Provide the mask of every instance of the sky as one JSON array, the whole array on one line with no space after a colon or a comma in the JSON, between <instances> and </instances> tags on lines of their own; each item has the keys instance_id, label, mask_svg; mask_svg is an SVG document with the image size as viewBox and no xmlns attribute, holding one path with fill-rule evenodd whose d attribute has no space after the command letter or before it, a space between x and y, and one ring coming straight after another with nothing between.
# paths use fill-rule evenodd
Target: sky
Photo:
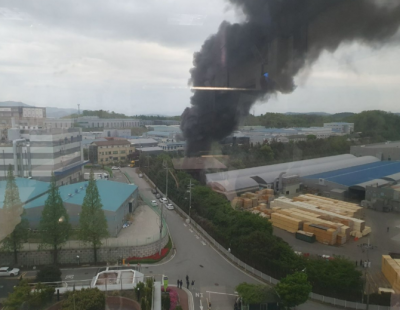
<instances>
[{"instance_id":1,"label":"sky","mask_svg":"<svg viewBox=\"0 0 400 310\"><path fill-rule=\"evenodd\" d=\"M102 109L131 115L142 114L179 115L190 105L191 92L188 87L189 71L192 66L193 53L199 50L206 38L215 33L222 21L243 22L243 14L224 0L149 0L145 1L129 0L58 0L0 0L0 101L18 101L37 106L77 108L93 110ZM297 88L293 93L286 95L278 94L267 101L256 103L250 111L255 114L270 112L355 112L377 109L399 113L400 81L399 40L395 40L390 45L370 47L357 42L341 46L333 54L325 52L311 68L299 73L296 79Z\"/></svg>"}]
</instances>

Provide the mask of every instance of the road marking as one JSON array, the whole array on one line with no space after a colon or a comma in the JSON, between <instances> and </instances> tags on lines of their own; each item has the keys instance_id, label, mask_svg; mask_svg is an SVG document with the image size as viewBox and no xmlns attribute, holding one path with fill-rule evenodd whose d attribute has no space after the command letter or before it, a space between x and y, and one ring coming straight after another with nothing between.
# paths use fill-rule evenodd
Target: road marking
<instances>
[{"instance_id":1,"label":"road marking","mask_svg":"<svg viewBox=\"0 0 400 310\"><path fill-rule=\"evenodd\" d=\"M203 241L200 242L205 246L207 244Z\"/></svg>"},{"instance_id":2,"label":"road marking","mask_svg":"<svg viewBox=\"0 0 400 310\"><path fill-rule=\"evenodd\" d=\"M195 235L196 239L199 239L199 236L197 235Z\"/></svg>"},{"instance_id":3,"label":"road marking","mask_svg":"<svg viewBox=\"0 0 400 310\"><path fill-rule=\"evenodd\" d=\"M74 275L67 275L65 278L65 280L73 280L74 279Z\"/></svg>"},{"instance_id":4,"label":"road marking","mask_svg":"<svg viewBox=\"0 0 400 310\"><path fill-rule=\"evenodd\" d=\"M202 302L200 298L200 310L203 310Z\"/></svg>"},{"instance_id":5,"label":"road marking","mask_svg":"<svg viewBox=\"0 0 400 310\"><path fill-rule=\"evenodd\" d=\"M199 298L203 298L203 293L195 293L195 297Z\"/></svg>"},{"instance_id":6,"label":"road marking","mask_svg":"<svg viewBox=\"0 0 400 310\"><path fill-rule=\"evenodd\" d=\"M219 292L207 291L205 292L214 294L227 295L239 297L238 296L237 294L232 294Z\"/></svg>"},{"instance_id":7,"label":"road marking","mask_svg":"<svg viewBox=\"0 0 400 310\"><path fill-rule=\"evenodd\" d=\"M189 229L190 232L193 233L193 230Z\"/></svg>"},{"instance_id":8,"label":"road marking","mask_svg":"<svg viewBox=\"0 0 400 310\"><path fill-rule=\"evenodd\" d=\"M188 226L184 223L182 224L186 227Z\"/></svg>"}]
</instances>

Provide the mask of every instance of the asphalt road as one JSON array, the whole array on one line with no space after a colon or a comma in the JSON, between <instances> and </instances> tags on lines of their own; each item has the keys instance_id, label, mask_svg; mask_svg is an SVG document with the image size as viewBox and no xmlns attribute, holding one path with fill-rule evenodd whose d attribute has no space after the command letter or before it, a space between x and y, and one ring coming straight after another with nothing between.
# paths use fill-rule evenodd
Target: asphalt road
<instances>
[{"instance_id":1,"label":"asphalt road","mask_svg":"<svg viewBox=\"0 0 400 310\"><path fill-rule=\"evenodd\" d=\"M213 310L232 310L235 299L235 287L242 282L253 283L260 283L259 281L234 266L216 251L204 240L174 211L164 209L165 218L176 249L176 254L170 261L157 265L142 266L142 272L147 276L155 276L160 279L163 274L168 275L170 284L176 284L180 279L186 287L186 275L190 281L195 280L194 286L190 286L194 302L195 310L207 309L207 303L211 302ZM62 269L62 280L75 282L77 286L81 284L87 285L92 278L96 275L98 267ZM147 182L135 173L135 168L121 168L122 172L117 172L112 180L116 181L125 182L123 172L127 172L139 188L140 193L149 200L155 199ZM320 310L336 309L336 307L321 304L312 301L308 302L296 308L300 310ZM12 279L0 279L0 297L2 292L11 291L17 280ZM34 277L36 272L30 270L24 276Z\"/></svg>"}]
</instances>

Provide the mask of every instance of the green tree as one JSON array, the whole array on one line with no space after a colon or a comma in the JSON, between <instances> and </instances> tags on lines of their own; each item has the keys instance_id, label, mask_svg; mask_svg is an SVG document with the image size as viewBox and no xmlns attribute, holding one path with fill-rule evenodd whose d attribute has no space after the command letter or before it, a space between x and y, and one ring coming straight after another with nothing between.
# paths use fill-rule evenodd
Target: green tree
<instances>
[{"instance_id":1,"label":"green tree","mask_svg":"<svg viewBox=\"0 0 400 310\"><path fill-rule=\"evenodd\" d=\"M236 290L241 298L242 298L243 302L247 304L260 304L266 302L267 299L269 294L270 288L265 285L257 284L249 284L245 282L240 284L236 287Z\"/></svg>"},{"instance_id":2,"label":"green tree","mask_svg":"<svg viewBox=\"0 0 400 310\"><path fill-rule=\"evenodd\" d=\"M102 209L103 205L102 205L96 182L94 179L93 169L90 173L90 178L89 182L83 202L82 208L79 221L80 229L78 237L84 242L90 243L93 249L94 255L94 262L97 263L97 250L102 244L102 239L108 237L108 226L106 218L103 210Z\"/></svg>"},{"instance_id":3,"label":"green tree","mask_svg":"<svg viewBox=\"0 0 400 310\"><path fill-rule=\"evenodd\" d=\"M10 310L29 309L35 310L36 309L44 309L46 304L52 300L55 290L54 288L41 284L36 285L36 290L32 290L32 287L28 284L27 280L23 280L16 286L15 286L12 293L10 293L4 304L5 307Z\"/></svg>"},{"instance_id":4,"label":"green tree","mask_svg":"<svg viewBox=\"0 0 400 310\"><path fill-rule=\"evenodd\" d=\"M291 308L304 303L307 301L308 297L311 292L312 288L311 284L307 281L307 275L303 272L298 272L287 276L280 281L276 286L276 290L284 306Z\"/></svg>"},{"instance_id":5,"label":"green tree","mask_svg":"<svg viewBox=\"0 0 400 310\"><path fill-rule=\"evenodd\" d=\"M46 199L39 225L40 234L42 247L50 247L53 251L53 263L57 265L58 259L58 252L61 248L61 245L67 241L71 232L71 226L69 222L69 217L64 205L57 186L54 174L53 174L48 194L48 198Z\"/></svg>"},{"instance_id":6,"label":"green tree","mask_svg":"<svg viewBox=\"0 0 400 310\"><path fill-rule=\"evenodd\" d=\"M21 219L21 215L23 216L24 211L20 197L18 188L16 184L11 165L8 166L7 179L4 202L3 204L2 225L9 234L7 236L2 242L2 249L5 251L9 251L14 253L14 263L18 264L18 251L22 248L22 244L27 241L29 232L29 222L25 219Z\"/></svg>"},{"instance_id":7,"label":"green tree","mask_svg":"<svg viewBox=\"0 0 400 310\"><path fill-rule=\"evenodd\" d=\"M79 291L68 292L65 297L66 297L62 303L62 310L72 310L79 309L92 310L105 309L106 305L106 301L105 294L97 288L89 288L87 289L83 289Z\"/></svg>"},{"instance_id":8,"label":"green tree","mask_svg":"<svg viewBox=\"0 0 400 310\"><path fill-rule=\"evenodd\" d=\"M307 137L307 140L316 140L317 138L317 136L315 135L310 134L310 135L305 136Z\"/></svg>"}]
</instances>

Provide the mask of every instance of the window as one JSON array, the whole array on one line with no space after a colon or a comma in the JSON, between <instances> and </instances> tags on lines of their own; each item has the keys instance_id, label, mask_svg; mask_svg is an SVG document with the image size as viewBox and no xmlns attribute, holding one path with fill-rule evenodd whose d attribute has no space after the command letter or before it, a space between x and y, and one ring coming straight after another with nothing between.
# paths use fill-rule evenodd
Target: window
<instances>
[{"instance_id":1,"label":"window","mask_svg":"<svg viewBox=\"0 0 400 310\"><path fill-rule=\"evenodd\" d=\"M289 195L289 191L286 191L286 195Z\"/></svg>"},{"instance_id":2,"label":"window","mask_svg":"<svg viewBox=\"0 0 400 310\"><path fill-rule=\"evenodd\" d=\"M120 151L120 154L125 154L126 152L127 151L124 150Z\"/></svg>"},{"instance_id":3,"label":"window","mask_svg":"<svg viewBox=\"0 0 400 310\"><path fill-rule=\"evenodd\" d=\"M118 151L113 151L113 154L118 154Z\"/></svg>"}]
</instances>

